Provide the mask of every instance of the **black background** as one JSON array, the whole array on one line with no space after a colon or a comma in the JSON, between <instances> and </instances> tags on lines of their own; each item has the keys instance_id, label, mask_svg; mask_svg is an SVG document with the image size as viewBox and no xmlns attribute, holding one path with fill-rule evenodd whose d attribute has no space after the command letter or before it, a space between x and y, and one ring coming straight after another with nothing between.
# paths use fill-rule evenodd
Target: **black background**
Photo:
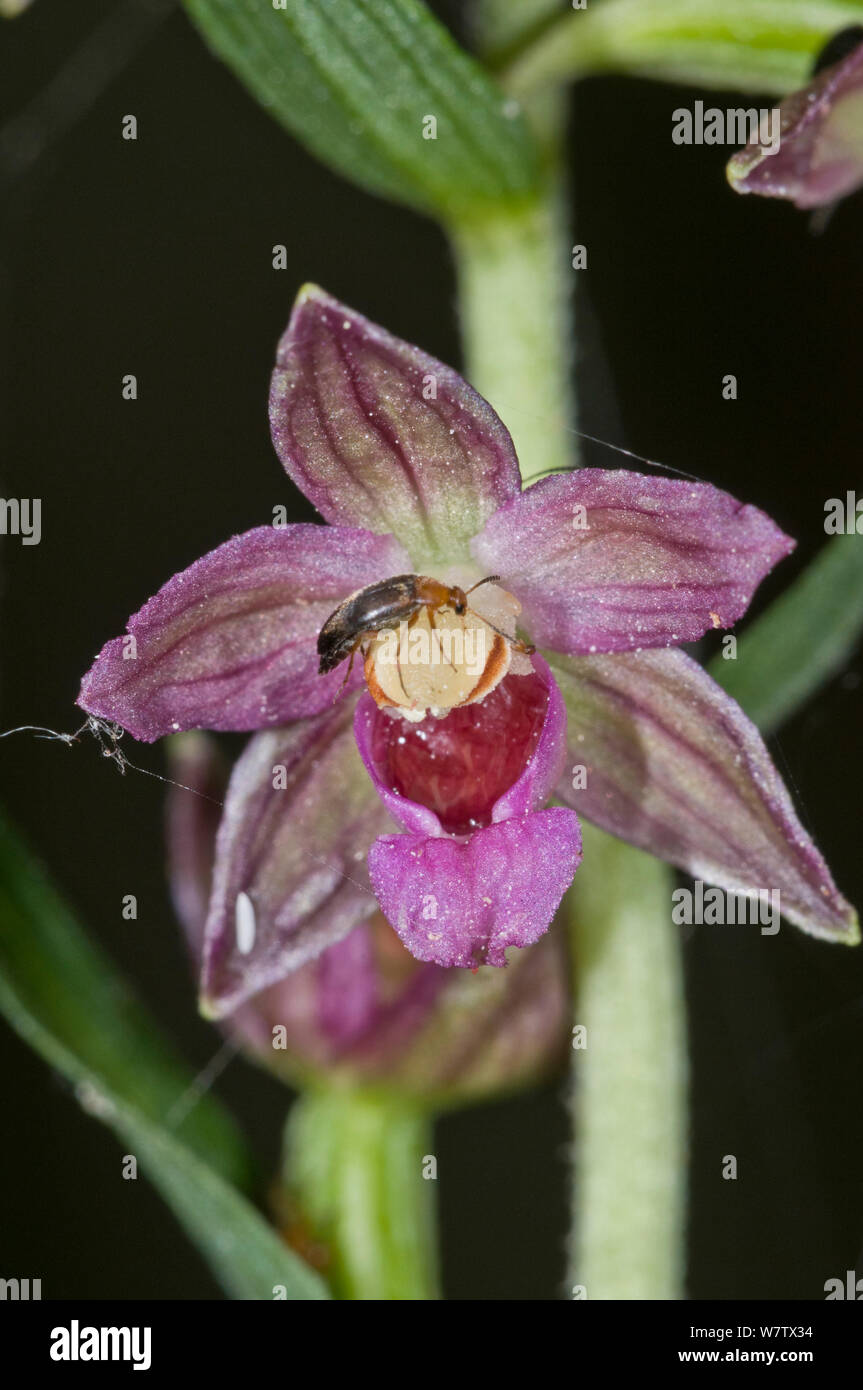
<instances>
[{"instance_id":1,"label":"black background","mask_svg":"<svg viewBox=\"0 0 863 1390\"><path fill-rule=\"evenodd\" d=\"M452 268L443 236L428 222L360 193L312 162L213 59L182 13L172 13L76 119L63 121L25 167L0 166L3 206L0 277L4 321L2 495L43 498L43 541L35 548L2 538L2 728L29 722L74 729L76 684L97 650L171 573L286 502L296 520L313 514L283 477L269 442L265 403L273 352L299 283L310 278L404 337L449 361L459 361ZM588 245L589 269L578 273L583 428L707 479L770 511L799 542L798 553L764 584L754 611L774 597L823 542L824 500L863 485L859 463L863 197L845 202L819 237L793 208L731 194L722 171L727 149L673 146L670 111L707 93L606 78L583 83L575 96L570 139L576 240ZM825 1280L863 1266L863 1123L859 1096L863 1029L863 954L815 942L786 926L775 939L738 928L693 930L686 945L694 1081L689 1294L695 1298L820 1298ZM198 1298L221 1294L148 1184L122 1181L119 1148L36 1057L2 1028L3 1140L0 1150L0 1274L43 1278L43 1297ZM183 949L164 890L160 784L130 773L124 780L87 745L72 750L20 736L0 744L2 798L91 932L107 946L197 1070L218 1048L217 1034L197 1017ZM447 1292L451 1298L554 1298L563 1280L567 1127L559 1082L531 1095L445 1118L437 1136ZM861 744L859 656L782 733L782 752L804 815L848 897L862 900L858 809ZM101 18L117 6L90 0L38 0L27 17L0 29L0 125L27 107ZM238 1059L216 1087L248 1130L265 1164L275 1165L287 1095L277 1083ZM119 905L125 893L138 895L139 921L123 922ZM721 400L721 376L737 374L739 400ZM121 377L138 375L138 402L121 400ZM721 1180L722 1155L738 1156L739 1180ZM138 116L138 141L120 139L124 114ZM288 246L288 271L272 270L273 244ZM136 762L160 769L159 750L135 748ZM587 461L614 466L615 456L591 449Z\"/></svg>"}]
</instances>

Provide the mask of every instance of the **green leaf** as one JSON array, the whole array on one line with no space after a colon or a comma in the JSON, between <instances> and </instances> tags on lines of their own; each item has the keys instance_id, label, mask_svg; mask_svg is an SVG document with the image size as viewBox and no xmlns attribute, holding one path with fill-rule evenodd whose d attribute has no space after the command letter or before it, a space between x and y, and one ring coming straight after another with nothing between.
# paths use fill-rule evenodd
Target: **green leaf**
<instances>
[{"instance_id":1,"label":"green leaf","mask_svg":"<svg viewBox=\"0 0 863 1390\"><path fill-rule=\"evenodd\" d=\"M288 1248L247 1199L186 1147L158 1125L140 1124L127 1112L119 1115L115 1127L124 1140L133 1145L145 1171L175 1213L189 1236L206 1258L221 1284L233 1298L243 1300L272 1300L277 1289L286 1299L308 1301L325 1299L329 1296L322 1280Z\"/></svg>"},{"instance_id":2,"label":"green leaf","mask_svg":"<svg viewBox=\"0 0 863 1390\"><path fill-rule=\"evenodd\" d=\"M863 538L850 533L830 541L797 581L738 638L736 660L726 660L720 655L710 663L710 674L732 695L763 732L769 733L786 720L824 683L841 669L863 630Z\"/></svg>"},{"instance_id":3,"label":"green leaf","mask_svg":"<svg viewBox=\"0 0 863 1390\"><path fill-rule=\"evenodd\" d=\"M290 0L282 10L263 0L183 0L187 10L213 48L246 85L254 96L321 160L368 190L444 217L462 220L500 204L524 200L535 186L536 166L532 142L521 114L418 0ZM436 120L436 139L423 138L426 117Z\"/></svg>"},{"instance_id":4,"label":"green leaf","mask_svg":"<svg viewBox=\"0 0 863 1390\"><path fill-rule=\"evenodd\" d=\"M807 84L814 59L825 42L844 27L863 22L863 4L858 0L592 0L584 11L571 11L540 32L511 62L503 82L519 98L552 81L604 71L614 71L703 87L782 95Z\"/></svg>"},{"instance_id":5,"label":"green leaf","mask_svg":"<svg viewBox=\"0 0 863 1390\"><path fill-rule=\"evenodd\" d=\"M173 1126L170 1112L188 1096L192 1078L159 1035L143 1008L74 921L38 866L5 822L0 822L0 1010L20 1036L73 1083L83 1108L105 1122L137 1158L143 1175L161 1192L226 1289L236 1298L270 1299L274 1284L285 1285L290 1298L326 1297L320 1281L281 1241L237 1187L251 1188L252 1162L234 1122L212 1096L201 1096Z\"/></svg>"}]
</instances>

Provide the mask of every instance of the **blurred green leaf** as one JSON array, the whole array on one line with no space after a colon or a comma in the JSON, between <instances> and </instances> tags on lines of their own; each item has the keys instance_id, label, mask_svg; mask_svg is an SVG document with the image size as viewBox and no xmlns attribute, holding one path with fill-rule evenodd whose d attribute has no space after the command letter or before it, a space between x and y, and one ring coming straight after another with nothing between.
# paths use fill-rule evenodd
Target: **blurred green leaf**
<instances>
[{"instance_id":1,"label":"blurred green leaf","mask_svg":"<svg viewBox=\"0 0 863 1390\"><path fill-rule=\"evenodd\" d=\"M504 81L508 89L519 98L551 81L606 71L621 72L696 86L782 95L807 84L814 59L826 41L845 27L863 22L863 4L858 0L591 0L585 10L570 10L544 29L511 60Z\"/></svg>"},{"instance_id":2,"label":"blurred green leaf","mask_svg":"<svg viewBox=\"0 0 863 1390\"><path fill-rule=\"evenodd\" d=\"M86 938L19 839L5 822L0 822L0 1010L20 1036L74 1084L81 1106L107 1124L136 1157L142 1172L162 1194L228 1291L239 1299L270 1299L274 1284L285 1285L290 1298L326 1297L321 1281L287 1248L237 1187L251 1187L252 1163L241 1136L229 1115L211 1095L202 1095L172 1127L170 1112L182 1110L193 1080L119 976Z\"/></svg>"},{"instance_id":3,"label":"blurred green leaf","mask_svg":"<svg viewBox=\"0 0 863 1390\"><path fill-rule=\"evenodd\" d=\"M738 641L735 661L718 656L710 663L710 673L732 695L763 732L769 733L787 719L824 683L841 669L863 630L863 537L851 534L832 539L792 586L746 629Z\"/></svg>"},{"instance_id":4,"label":"blurred green leaf","mask_svg":"<svg viewBox=\"0 0 863 1390\"><path fill-rule=\"evenodd\" d=\"M115 1127L124 1140L132 1145L146 1173L175 1213L187 1233L207 1259L220 1283L233 1298L243 1300L272 1300L278 1287L288 1300L312 1301L329 1298L324 1282L290 1249L243 1195L167 1131L154 1124L140 1124L126 1112L119 1116Z\"/></svg>"},{"instance_id":5,"label":"blurred green leaf","mask_svg":"<svg viewBox=\"0 0 863 1390\"><path fill-rule=\"evenodd\" d=\"M446 218L463 219L500 204L523 200L533 189L536 177L534 148L518 107L493 85L485 73L456 43L419 0L290 0L282 10L260 0L184 0L185 7L217 54L226 61L255 97L322 161L367 189ZM436 120L436 139L423 138L426 117Z\"/></svg>"},{"instance_id":6,"label":"blurred green leaf","mask_svg":"<svg viewBox=\"0 0 863 1390\"><path fill-rule=\"evenodd\" d=\"M22 14L25 9L28 9L33 0L0 0L0 18L14 18Z\"/></svg>"}]
</instances>

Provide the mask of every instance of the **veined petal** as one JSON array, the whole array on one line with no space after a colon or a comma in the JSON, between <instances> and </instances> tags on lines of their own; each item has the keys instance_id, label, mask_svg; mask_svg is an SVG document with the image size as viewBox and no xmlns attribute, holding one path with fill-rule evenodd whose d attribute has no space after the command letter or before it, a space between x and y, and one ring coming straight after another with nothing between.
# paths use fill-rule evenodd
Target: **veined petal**
<instances>
[{"instance_id":1,"label":"veined petal","mask_svg":"<svg viewBox=\"0 0 863 1390\"><path fill-rule=\"evenodd\" d=\"M283 528L261 527L234 537L171 579L127 624L128 635L107 642L82 682L78 704L88 712L116 722L143 742L186 729L253 730L317 713L332 704L344 679L342 667L319 677L316 634L335 607L351 591L409 567L407 555L393 538L362 530L302 524ZM361 672L354 672L353 687L361 683Z\"/></svg>"},{"instance_id":2,"label":"veined petal","mask_svg":"<svg viewBox=\"0 0 863 1390\"><path fill-rule=\"evenodd\" d=\"M335 709L285 729L269 731L253 738L233 770L217 840L214 880L204 939L201 999L211 1016L225 1016L256 993L320 953L377 910L365 867L365 855L373 839L391 824L365 773L353 742L351 701L341 701Z\"/></svg>"},{"instance_id":3,"label":"veined petal","mask_svg":"<svg viewBox=\"0 0 863 1390\"><path fill-rule=\"evenodd\" d=\"M369 854L369 871L374 889L385 915L411 953L420 960L448 966L506 965L506 949L535 943L547 929L581 859L581 838L576 816L564 807L554 807L498 822L476 831L465 840L420 834L386 835L376 841Z\"/></svg>"},{"instance_id":4,"label":"veined petal","mask_svg":"<svg viewBox=\"0 0 863 1390\"><path fill-rule=\"evenodd\" d=\"M859 938L855 912L837 890L825 862L797 818L788 792L757 730L739 707L698 664L680 651L655 651L586 658L554 658L553 669L568 705L571 770L561 781L557 795L587 819L687 871L694 877L726 889L745 893L779 890L782 915L813 935L854 944ZM573 790L581 779L580 768L586 772L586 788Z\"/></svg>"},{"instance_id":5,"label":"veined petal","mask_svg":"<svg viewBox=\"0 0 863 1390\"><path fill-rule=\"evenodd\" d=\"M729 627L744 613L759 582L794 546L766 514L707 484L655 478L625 470L584 469L539 481L501 508L474 540L472 550L482 568L497 573L523 604L523 624L537 644L572 654L621 651L695 640L711 627Z\"/></svg>"},{"instance_id":6,"label":"veined petal","mask_svg":"<svg viewBox=\"0 0 863 1390\"><path fill-rule=\"evenodd\" d=\"M511 437L491 407L456 372L349 309L313 285L301 291L279 349L271 386L270 415L274 446L288 474L329 522L396 534L417 563L459 557L488 516L520 488L520 476Z\"/></svg>"}]
</instances>

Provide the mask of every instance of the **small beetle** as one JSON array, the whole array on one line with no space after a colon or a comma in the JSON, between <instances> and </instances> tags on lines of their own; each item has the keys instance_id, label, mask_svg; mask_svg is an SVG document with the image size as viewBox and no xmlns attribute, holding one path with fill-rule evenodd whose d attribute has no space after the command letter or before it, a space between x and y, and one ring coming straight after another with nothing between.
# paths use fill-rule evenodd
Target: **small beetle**
<instances>
[{"instance_id":1,"label":"small beetle","mask_svg":"<svg viewBox=\"0 0 863 1390\"><path fill-rule=\"evenodd\" d=\"M460 616L468 612L467 596L482 584L498 582L499 576L488 576L466 591L458 586L450 586L432 578L413 574L402 574L371 584L347 597L326 620L318 636L319 674L326 674L350 655L351 661L345 680L349 677L354 655L364 641L380 630L397 627L404 621L411 626L425 609L431 622L434 627L434 613L449 608ZM502 632L491 623L486 623L517 650L530 655L534 648Z\"/></svg>"}]
</instances>

